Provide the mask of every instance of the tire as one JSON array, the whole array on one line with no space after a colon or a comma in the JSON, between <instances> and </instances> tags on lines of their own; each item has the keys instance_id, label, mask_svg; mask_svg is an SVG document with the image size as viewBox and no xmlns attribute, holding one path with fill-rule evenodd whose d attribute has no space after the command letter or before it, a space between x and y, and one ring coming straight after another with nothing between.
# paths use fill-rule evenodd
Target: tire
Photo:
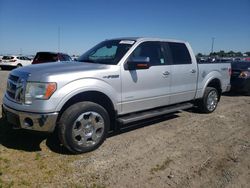
<instances>
[{"instance_id":1,"label":"tire","mask_svg":"<svg viewBox=\"0 0 250 188\"><path fill-rule=\"evenodd\" d=\"M18 68L22 67L22 64L18 64L17 67Z\"/></svg>"},{"instance_id":2,"label":"tire","mask_svg":"<svg viewBox=\"0 0 250 188\"><path fill-rule=\"evenodd\" d=\"M2 66L4 67L1 66L1 68L0 66L1 70L6 70L6 67Z\"/></svg>"},{"instance_id":3,"label":"tire","mask_svg":"<svg viewBox=\"0 0 250 188\"><path fill-rule=\"evenodd\" d=\"M219 95L217 90L215 88L211 87L207 87L205 90L203 97L203 98L198 101L198 106L199 110L203 113L212 113L217 107L219 99Z\"/></svg>"},{"instance_id":4,"label":"tire","mask_svg":"<svg viewBox=\"0 0 250 188\"><path fill-rule=\"evenodd\" d=\"M108 131L110 126L110 119L108 114L106 110L101 106L95 103L91 102L80 102L71 106L64 111L59 121L59 126L58 128L59 138L63 145L71 152L75 154L88 152L92 151L96 149L103 143L107 136Z\"/></svg>"}]
</instances>

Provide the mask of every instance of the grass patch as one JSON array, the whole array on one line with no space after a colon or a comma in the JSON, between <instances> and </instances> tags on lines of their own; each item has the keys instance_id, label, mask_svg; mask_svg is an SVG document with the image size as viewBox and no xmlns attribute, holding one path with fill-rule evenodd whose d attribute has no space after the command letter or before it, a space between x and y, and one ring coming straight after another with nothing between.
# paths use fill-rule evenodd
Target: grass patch
<instances>
[{"instance_id":1,"label":"grass patch","mask_svg":"<svg viewBox=\"0 0 250 188\"><path fill-rule=\"evenodd\" d=\"M105 188L106 186L94 183L90 188Z\"/></svg>"},{"instance_id":2,"label":"grass patch","mask_svg":"<svg viewBox=\"0 0 250 188\"><path fill-rule=\"evenodd\" d=\"M11 161L8 159L0 157L0 161L3 161L5 163L9 163Z\"/></svg>"},{"instance_id":3,"label":"grass patch","mask_svg":"<svg viewBox=\"0 0 250 188\"><path fill-rule=\"evenodd\" d=\"M162 171L166 169L172 161L171 159L167 158L167 160L166 158L162 164L157 164L155 167L151 168L150 172L152 173L150 174L153 174L159 171Z\"/></svg>"},{"instance_id":4,"label":"grass patch","mask_svg":"<svg viewBox=\"0 0 250 188\"><path fill-rule=\"evenodd\" d=\"M41 158L41 154L40 153L36 153L35 160L40 160Z\"/></svg>"}]
</instances>

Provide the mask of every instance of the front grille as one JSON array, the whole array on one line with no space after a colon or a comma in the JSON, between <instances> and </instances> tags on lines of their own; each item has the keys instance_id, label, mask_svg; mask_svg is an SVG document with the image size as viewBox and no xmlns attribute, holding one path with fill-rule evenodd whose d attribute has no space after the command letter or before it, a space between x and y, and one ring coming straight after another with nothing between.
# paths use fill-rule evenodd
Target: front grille
<instances>
[{"instance_id":1,"label":"front grille","mask_svg":"<svg viewBox=\"0 0 250 188\"><path fill-rule=\"evenodd\" d=\"M7 81L7 92L6 92L9 97L10 98L16 102L20 103L22 102L24 98L24 94L25 80L20 77L13 75L10 74Z\"/></svg>"}]
</instances>

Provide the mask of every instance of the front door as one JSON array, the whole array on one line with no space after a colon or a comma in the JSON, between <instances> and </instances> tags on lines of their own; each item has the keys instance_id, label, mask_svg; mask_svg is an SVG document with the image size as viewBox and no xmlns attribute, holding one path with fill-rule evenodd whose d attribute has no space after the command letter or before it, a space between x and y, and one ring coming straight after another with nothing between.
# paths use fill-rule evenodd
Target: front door
<instances>
[{"instance_id":1,"label":"front door","mask_svg":"<svg viewBox=\"0 0 250 188\"><path fill-rule=\"evenodd\" d=\"M170 92L170 86L171 78L169 60L163 46L160 42L150 41L152 42L144 42L138 45L138 46L132 53L129 58L134 57L150 57L150 65L149 69L131 70L126 70L123 66L121 71L122 81L122 112L123 114L157 107L161 106L168 105L170 100L169 96Z\"/></svg>"}]
</instances>

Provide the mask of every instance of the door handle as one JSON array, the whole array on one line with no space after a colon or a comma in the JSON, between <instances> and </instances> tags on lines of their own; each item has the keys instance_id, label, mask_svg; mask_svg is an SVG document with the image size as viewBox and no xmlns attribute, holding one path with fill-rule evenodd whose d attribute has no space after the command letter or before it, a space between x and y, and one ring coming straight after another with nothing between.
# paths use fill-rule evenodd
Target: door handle
<instances>
[{"instance_id":1,"label":"door handle","mask_svg":"<svg viewBox=\"0 0 250 188\"><path fill-rule=\"evenodd\" d=\"M166 71L162 73L164 76L167 76L171 73L168 71Z\"/></svg>"},{"instance_id":2,"label":"door handle","mask_svg":"<svg viewBox=\"0 0 250 188\"><path fill-rule=\"evenodd\" d=\"M196 73L196 71L197 70L193 69L189 72L194 73Z\"/></svg>"}]
</instances>

